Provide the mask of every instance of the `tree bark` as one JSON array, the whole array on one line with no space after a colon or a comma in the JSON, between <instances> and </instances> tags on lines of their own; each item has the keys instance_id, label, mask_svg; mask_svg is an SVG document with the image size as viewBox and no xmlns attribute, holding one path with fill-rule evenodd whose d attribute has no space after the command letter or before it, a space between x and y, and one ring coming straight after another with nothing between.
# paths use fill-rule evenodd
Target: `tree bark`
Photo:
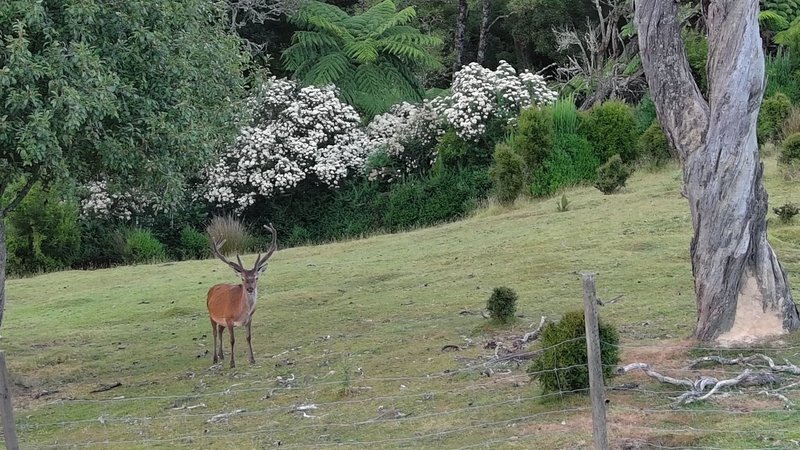
<instances>
[{"instance_id":1,"label":"tree bark","mask_svg":"<svg viewBox=\"0 0 800 450\"><path fill-rule=\"evenodd\" d=\"M691 258L695 285L697 316L695 338L706 341L716 340L722 343L746 342L800 328L800 315L793 300L786 275L766 238L767 193L763 186L763 169L756 140L756 121L765 86L764 64L757 19L759 9L758 0L717 0L709 5L707 19L709 47L708 73L710 86L708 103L704 100L691 75L677 18L678 2L659 0L637 0L635 16L637 22L642 60L659 119L669 139L677 150L683 167L685 190L690 205L694 234L691 244Z\"/></svg>"},{"instance_id":2,"label":"tree bark","mask_svg":"<svg viewBox=\"0 0 800 450\"><path fill-rule=\"evenodd\" d=\"M456 55L453 70L454 74L462 67L464 62L466 25L468 10L467 0L458 0L458 12L454 43Z\"/></svg>"},{"instance_id":3,"label":"tree bark","mask_svg":"<svg viewBox=\"0 0 800 450\"><path fill-rule=\"evenodd\" d=\"M478 64L483 65L485 64L487 46L488 46L489 27L491 12L491 0L482 0L482 10L480 26L479 40L477 54L477 60Z\"/></svg>"}]
</instances>

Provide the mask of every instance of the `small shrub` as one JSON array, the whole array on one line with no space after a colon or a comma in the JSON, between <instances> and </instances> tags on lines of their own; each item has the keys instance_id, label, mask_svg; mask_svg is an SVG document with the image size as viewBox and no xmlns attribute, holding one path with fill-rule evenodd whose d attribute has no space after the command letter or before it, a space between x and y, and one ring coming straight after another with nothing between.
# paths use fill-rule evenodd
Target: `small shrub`
<instances>
[{"instance_id":1,"label":"small shrub","mask_svg":"<svg viewBox=\"0 0 800 450\"><path fill-rule=\"evenodd\" d=\"M614 155L604 164L597 169L597 177L594 186L606 195L613 193L625 186L627 179L631 174L630 170L623 162L619 155Z\"/></svg>"},{"instance_id":2,"label":"small shrub","mask_svg":"<svg viewBox=\"0 0 800 450\"><path fill-rule=\"evenodd\" d=\"M637 122L637 133L639 134L644 133L647 128L650 127L653 121L657 120L657 115L654 102L653 102L648 93L648 94L644 96L640 102L635 108L634 114Z\"/></svg>"},{"instance_id":3,"label":"small shrub","mask_svg":"<svg viewBox=\"0 0 800 450\"><path fill-rule=\"evenodd\" d=\"M760 109L757 124L757 135L759 144L772 141L779 141L781 137L782 126L791 113L792 109L792 105L790 100L785 94L778 92L764 100Z\"/></svg>"},{"instance_id":4,"label":"small shrub","mask_svg":"<svg viewBox=\"0 0 800 450\"><path fill-rule=\"evenodd\" d=\"M575 184L584 181L591 181L595 179L596 175L596 171L600 164L600 162L595 154L589 141L585 138L577 134L567 134L557 136L554 146L555 149L561 149L569 155L572 163Z\"/></svg>"},{"instance_id":5,"label":"small shrub","mask_svg":"<svg viewBox=\"0 0 800 450\"><path fill-rule=\"evenodd\" d=\"M780 219L782 223L790 223L797 214L800 213L800 208L798 205L791 203L787 203L779 207L774 208L773 210Z\"/></svg>"},{"instance_id":6,"label":"small shrub","mask_svg":"<svg viewBox=\"0 0 800 450\"><path fill-rule=\"evenodd\" d=\"M638 151L640 159L655 166L663 165L671 159L671 147L666 136L657 120L653 122L640 137L638 141Z\"/></svg>"},{"instance_id":7,"label":"small shrub","mask_svg":"<svg viewBox=\"0 0 800 450\"><path fill-rule=\"evenodd\" d=\"M791 164L800 162L800 133L795 133L788 136L783 142L779 159L782 164Z\"/></svg>"},{"instance_id":8,"label":"small shrub","mask_svg":"<svg viewBox=\"0 0 800 450\"><path fill-rule=\"evenodd\" d=\"M490 297L487 301L487 309L491 318L496 321L504 324L513 321L516 312L517 294L513 289L506 287L499 287L494 289Z\"/></svg>"},{"instance_id":9,"label":"small shrub","mask_svg":"<svg viewBox=\"0 0 800 450\"><path fill-rule=\"evenodd\" d=\"M497 145L494 155L494 163L489 172L493 184L495 195L500 203L506 206L513 204L516 199L522 191L525 184L526 172L525 163L522 157L512 150L509 145L501 143Z\"/></svg>"},{"instance_id":10,"label":"small shrub","mask_svg":"<svg viewBox=\"0 0 800 450\"><path fill-rule=\"evenodd\" d=\"M696 31L690 30L684 33L684 40L687 57L692 73L694 79L701 93L705 94L708 90L707 70L708 48L708 40L706 36Z\"/></svg>"},{"instance_id":11,"label":"small shrub","mask_svg":"<svg viewBox=\"0 0 800 450\"><path fill-rule=\"evenodd\" d=\"M528 367L528 372L531 379L538 380L543 393L573 391L589 388L588 361L586 346L585 335L585 321L583 311L573 311L566 314L559 322L547 324L542 331L539 340L543 349L542 354ZM619 363L619 336L617 330L612 326L600 321L599 326L600 347L604 378L610 377L614 366Z\"/></svg>"},{"instance_id":12,"label":"small shrub","mask_svg":"<svg viewBox=\"0 0 800 450\"><path fill-rule=\"evenodd\" d=\"M552 149L551 153L541 166L534 171L531 187L531 194L536 197L549 195L564 187L576 184L577 178L571 157L565 148L558 146Z\"/></svg>"},{"instance_id":13,"label":"small shrub","mask_svg":"<svg viewBox=\"0 0 800 450\"><path fill-rule=\"evenodd\" d=\"M252 236L243 223L238 219L230 215L224 216L214 216L207 227L206 231L212 239L224 239L225 241L220 251L225 255L235 253L242 254L248 251L251 247L253 240Z\"/></svg>"},{"instance_id":14,"label":"small shrub","mask_svg":"<svg viewBox=\"0 0 800 450\"><path fill-rule=\"evenodd\" d=\"M569 210L569 205L571 202L567 199L566 194L562 194L561 198L560 199L557 203L557 211L560 212L565 212Z\"/></svg>"},{"instance_id":15,"label":"small shrub","mask_svg":"<svg viewBox=\"0 0 800 450\"><path fill-rule=\"evenodd\" d=\"M209 237L205 234L190 227L186 227L181 230L179 238L179 249L180 255L182 260L197 259L202 259L208 257L210 254L210 244Z\"/></svg>"},{"instance_id":16,"label":"small shrub","mask_svg":"<svg viewBox=\"0 0 800 450\"><path fill-rule=\"evenodd\" d=\"M625 163L634 161L636 157L638 135L636 131L637 123L631 107L621 101L613 100L604 103L590 110L588 120L584 128L595 152L598 158L602 161L608 160L611 156L618 154Z\"/></svg>"},{"instance_id":17,"label":"small shrub","mask_svg":"<svg viewBox=\"0 0 800 450\"><path fill-rule=\"evenodd\" d=\"M141 229L135 229L128 232L125 238L123 254L124 261L129 264L150 263L166 260L166 250L163 244L155 238L150 231Z\"/></svg>"},{"instance_id":18,"label":"small shrub","mask_svg":"<svg viewBox=\"0 0 800 450\"><path fill-rule=\"evenodd\" d=\"M532 107L524 110L518 120L517 132L515 134L513 146L515 150L523 159L529 171L533 171L550 155L553 144L554 131L552 114L550 108L540 108Z\"/></svg>"}]
</instances>

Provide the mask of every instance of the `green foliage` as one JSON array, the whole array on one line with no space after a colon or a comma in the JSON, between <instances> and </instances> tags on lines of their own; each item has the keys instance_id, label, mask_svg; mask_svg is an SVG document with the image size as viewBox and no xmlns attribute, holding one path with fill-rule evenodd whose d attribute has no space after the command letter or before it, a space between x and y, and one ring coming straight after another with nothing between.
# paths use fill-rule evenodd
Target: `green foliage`
<instances>
[{"instance_id":1,"label":"green foliage","mask_svg":"<svg viewBox=\"0 0 800 450\"><path fill-rule=\"evenodd\" d=\"M577 175L571 156L566 148L559 146L555 146L547 157L540 166L535 169L533 173L533 180L531 186L531 194L536 197L541 196L545 196L557 191L561 188L575 184L579 181Z\"/></svg>"},{"instance_id":2,"label":"green foliage","mask_svg":"<svg viewBox=\"0 0 800 450\"><path fill-rule=\"evenodd\" d=\"M80 230L77 222L78 216L78 205L63 199L64 193L54 188L46 189L37 183L14 211L7 218L8 271L12 273L27 274L68 268L78 259L81 241Z\"/></svg>"},{"instance_id":3,"label":"green foliage","mask_svg":"<svg viewBox=\"0 0 800 450\"><path fill-rule=\"evenodd\" d=\"M636 158L636 145L638 137L636 132L637 126L632 108L620 101L612 100L595 107L590 112L582 128L583 128L599 160L604 161L617 154L626 162L633 162Z\"/></svg>"},{"instance_id":4,"label":"green foliage","mask_svg":"<svg viewBox=\"0 0 800 450\"><path fill-rule=\"evenodd\" d=\"M509 23L511 27L511 33L519 52L528 57L535 57L540 60L549 61L557 61L563 59L563 55L558 51L555 36L552 30L568 27L575 27L580 34L587 30L587 18L596 18L596 14L592 0L509 0L507 8L510 14Z\"/></svg>"},{"instance_id":5,"label":"green foliage","mask_svg":"<svg viewBox=\"0 0 800 450\"><path fill-rule=\"evenodd\" d=\"M624 187L627 179L631 174L630 170L621 159L619 155L613 155L609 160L597 169L597 178L595 181L594 186L606 195L611 194Z\"/></svg>"},{"instance_id":6,"label":"green foliage","mask_svg":"<svg viewBox=\"0 0 800 450\"><path fill-rule=\"evenodd\" d=\"M567 392L588 389L589 384L587 348L585 337L585 320L583 311L573 311L565 314L559 322L546 324L539 338L543 350L539 357L529 366L528 371L531 378L539 381L543 393L558 392ZM613 369L620 361L619 338L617 330L612 326L599 321L599 332L601 360L603 364L603 375L606 380L613 375Z\"/></svg>"},{"instance_id":7,"label":"green foliage","mask_svg":"<svg viewBox=\"0 0 800 450\"><path fill-rule=\"evenodd\" d=\"M781 125L781 136L785 137L791 135L791 134L800 132L800 108L792 107L788 117L784 121Z\"/></svg>"},{"instance_id":8,"label":"green foliage","mask_svg":"<svg viewBox=\"0 0 800 450\"><path fill-rule=\"evenodd\" d=\"M132 229L124 235L123 258L125 262L129 264L150 263L162 261L166 259L166 249L162 243L157 240L150 231L142 229Z\"/></svg>"},{"instance_id":9,"label":"green foliage","mask_svg":"<svg viewBox=\"0 0 800 450\"><path fill-rule=\"evenodd\" d=\"M412 180L393 186L387 197L383 223L388 230L395 231L420 226L430 225L462 217L475 207L478 199L485 197L490 187L491 183L485 170L450 170L435 175L429 178L420 180Z\"/></svg>"},{"instance_id":10,"label":"green foliage","mask_svg":"<svg viewBox=\"0 0 800 450\"><path fill-rule=\"evenodd\" d=\"M660 166L671 160L672 155L671 146L658 121L654 120L652 123L640 137L638 141L638 149L639 157L646 162L655 166Z\"/></svg>"},{"instance_id":11,"label":"green foliage","mask_svg":"<svg viewBox=\"0 0 800 450\"><path fill-rule=\"evenodd\" d=\"M559 99L551 106L553 126L554 132L557 137L562 135L571 134L576 134L578 131L578 113L575 104L574 96L570 95Z\"/></svg>"},{"instance_id":12,"label":"green foliage","mask_svg":"<svg viewBox=\"0 0 800 450\"><path fill-rule=\"evenodd\" d=\"M765 70L766 72L767 84L765 92L765 97L770 97L779 92L786 94L794 104L800 103L800 80L796 75L797 71L797 67L789 56L789 52L783 51L779 51L777 55L767 57Z\"/></svg>"},{"instance_id":13,"label":"green foliage","mask_svg":"<svg viewBox=\"0 0 800 450\"><path fill-rule=\"evenodd\" d=\"M531 107L523 110L518 120L517 128L513 142L513 147L517 153L523 157L528 170L533 171L537 169L549 156L553 145L554 131L553 116L551 110L548 108Z\"/></svg>"},{"instance_id":14,"label":"green foliage","mask_svg":"<svg viewBox=\"0 0 800 450\"><path fill-rule=\"evenodd\" d=\"M779 207L773 209L774 213L780 218L781 222L786 223L790 223L797 214L800 213L800 208L798 205L791 203L787 203Z\"/></svg>"},{"instance_id":15,"label":"green foliage","mask_svg":"<svg viewBox=\"0 0 800 450\"><path fill-rule=\"evenodd\" d=\"M234 254L241 254L245 253L251 249L253 241L253 237L242 221L230 215L214 216L207 227L206 232L212 239L225 241L220 251L225 255Z\"/></svg>"},{"instance_id":16,"label":"green foliage","mask_svg":"<svg viewBox=\"0 0 800 450\"><path fill-rule=\"evenodd\" d=\"M562 194L561 198L560 199L557 203L557 211L560 212L566 212L569 210L569 206L571 202L567 199L566 194Z\"/></svg>"},{"instance_id":17,"label":"green foliage","mask_svg":"<svg viewBox=\"0 0 800 450\"><path fill-rule=\"evenodd\" d=\"M435 149L437 156L435 170L439 172L450 169L458 169L474 167L484 167L488 166L491 160L491 156L483 146L473 142L465 141L457 135L456 131L451 129L446 132L441 137Z\"/></svg>"},{"instance_id":18,"label":"green foliage","mask_svg":"<svg viewBox=\"0 0 800 450\"><path fill-rule=\"evenodd\" d=\"M516 306L518 297L516 292L512 289L507 287L496 287L487 301L487 309L492 320L502 324L505 324L513 321L516 313Z\"/></svg>"},{"instance_id":19,"label":"green foliage","mask_svg":"<svg viewBox=\"0 0 800 450\"><path fill-rule=\"evenodd\" d=\"M67 176L81 180L102 178L114 180L114 188L121 189L126 185L158 187L159 197L167 204L180 195L185 178L199 172L219 148L236 132L237 101L245 96L245 80L242 74L248 62L237 38L228 34L224 11L218 3L201 0L166 0L155 3L148 0L97 3L80 0L67 0L56 2L13 1L0 2L0 63L0 104L4 105L0 133L0 186L10 186L18 180Z\"/></svg>"},{"instance_id":20,"label":"green foliage","mask_svg":"<svg viewBox=\"0 0 800 450\"><path fill-rule=\"evenodd\" d=\"M693 77L701 93L708 92L708 83L706 70L708 57L708 40L706 36L694 30L687 30L684 34L684 41L687 56Z\"/></svg>"},{"instance_id":21,"label":"green foliage","mask_svg":"<svg viewBox=\"0 0 800 450\"><path fill-rule=\"evenodd\" d=\"M773 10L762 10L759 14L758 21L759 19L759 25L762 30L777 32L785 30L789 27L790 23L785 16L778 12Z\"/></svg>"},{"instance_id":22,"label":"green foliage","mask_svg":"<svg viewBox=\"0 0 800 450\"><path fill-rule=\"evenodd\" d=\"M762 0L762 10L759 16L759 21L762 26L773 24L777 25L771 30L779 31L788 27L788 24L795 20L800 13L800 9L796 0ZM772 17L777 15L778 18ZM785 23L785 26L780 26Z\"/></svg>"},{"instance_id":23,"label":"green foliage","mask_svg":"<svg viewBox=\"0 0 800 450\"><path fill-rule=\"evenodd\" d=\"M791 164L800 162L800 133L795 133L788 136L784 141L781 148L781 153L778 160L783 164Z\"/></svg>"},{"instance_id":24,"label":"green foliage","mask_svg":"<svg viewBox=\"0 0 800 450\"><path fill-rule=\"evenodd\" d=\"M772 142L780 141L781 136L782 126L791 113L792 107L792 103L788 96L780 92L777 92L763 101L759 112L757 126L757 135L759 143Z\"/></svg>"},{"instance_id":25,"label":"green foliage","mask_svg":"<svg viewBox=\"0 0 800 450\"><path fill-rule=\"evenodd\" d=\"M180 257L184 260L197 259L204 259L210 255L210 242L208 236L204 233L189 227L187 227L182 229L180 233L179 244Z\"/></svg>"},{"instance_id":26,"label":"green foliage","mask_svg":"<svg viewBox=\"0 0 800 450\"><path fill-rule=\"evenodd\" d=\"M497 145L494 155L494 163L489 172L491 178L493 183L495 195L500 203L504 205L512 205L522 191L525 185L526 173L525 163L522 157L512 150L508 144L501 143Z\"/></svg>"},{"instance_id":27,"label":"green foliage","mask_svg":"<svg viewBox=\"0 0 800 450\"><path fill-rule=\"evenodd\" d=\"M583 136L576 134L557 135L554 147L557 151L561 149L570 156L574 177L572 185L585 181L591 181L595 179L596 175L596 171L600 164L600 162L595 153L590 142Z\"/></svg>"},{"instance_id":28,"label":"green foliage","mask_svg":"<svg viewBox=\"0 0 800 450\"><path fill-rule=\"evenodd\" d=\"M441 67L440 62L429 52L429 48L441 45L441 40L436 37L424 34L410 25L417 14L412 6L398 11L395 3L389 0L381 1L360 14L351 16L336 6L319 1L311 0L303 3L298 12L289 18L298 29L292 39L292 45L283 52L283 61L286 68L294 72L295 77L308 84L322 85L333 84L339 87L345 100L359 109L368 117L387 111L391 105L404 100L422 100L425 91L416 73L422 69L437 69Z\"/></svg>"},{"instance_id":29,"label":"green foliage","mask_svg":"<svg viewBox=\"0 0 800 450\"><path fill-rule=\"evenodd\" d=\"M657 114L655 106L648 92L636 107L634 113L637 123L637 133L639 134L644 133L646 129L650 127L653 121L657 120Z\"/></svg>"}]
</instances>

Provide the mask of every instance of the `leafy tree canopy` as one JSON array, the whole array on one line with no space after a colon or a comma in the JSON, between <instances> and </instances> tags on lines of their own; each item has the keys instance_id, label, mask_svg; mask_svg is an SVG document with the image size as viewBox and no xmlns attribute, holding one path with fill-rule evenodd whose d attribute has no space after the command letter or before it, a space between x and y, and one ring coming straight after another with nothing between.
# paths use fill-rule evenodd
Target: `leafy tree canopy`
<instances>
[{"instance_id":1,"label":"leafy tree canopy","mask_svg":"<svg viewBox=\"0 0 800 450\"><path fill-rule=\"evenodd\" d=\"M394 1L384 0L360 14L351 16L335 6L316 1L309 1L290 19L299 29L292 38L293 44L283 54L283 60L287 69L293 71L296 78L307 84L321 85L334 83L339 88L345 100L370 116L387 111L391 105L403 100L421 100L425 93L416 71L426 68L440 68L442 64L428 51L430 47L442 45L439 38L423 34L409 24L417 14L411 6L398 11Z\"/></svg>"},{"instance_id":2,"label":"leafy tree canopy","mask_svg":"<svg viewBox=\"0 0 800 450\"><path fill-rule=\"evenodd\" d=\"M163 0L155 4L148 0L109 2L94 0L65 0L53 1L15 0L0 2L0 105L0 191L17 185L21 194L36 181L67 177L77 180L104 178L120 187L130 185L156 186L165 197L178 193L185 175L199 170L215 149L235 131L236 100L244 96L245 82L242 73L247 61L236 38L224 32L224 13L220 5L204 0Z\"/></svg>"}]
</instances>

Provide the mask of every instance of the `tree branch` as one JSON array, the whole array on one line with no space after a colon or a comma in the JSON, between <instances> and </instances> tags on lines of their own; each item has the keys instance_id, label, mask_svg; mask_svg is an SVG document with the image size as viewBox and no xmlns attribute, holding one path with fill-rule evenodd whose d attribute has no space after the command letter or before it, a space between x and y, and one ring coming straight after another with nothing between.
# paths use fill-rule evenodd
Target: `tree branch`
<instances>
[{"instance_id":1,"label":"tree branch","mask_svg":"<svg viewBox=\"0 0 800 450\"><path fill-rule=\"evenodd\" d=\"M635 10L635 21L638 32L641 59L646 72L647 79L660 121L668 138L678 153L681 161L685 161L690 153L704 148L709 125L710 110L693 78L686 55L678 21L678 13L679 3L671 0L637 0Z\"/></svg>"},{"instance_id":2,"label":"tree branch","mask_svg":"<svg viewBox=\"0 0 800 450\"><path fill-rule=\"evenodd\" d=\"M18 191L14 199L4 208L0 214L4 217L6 216L18 206L18 205L30 191L35 183L39 180L38 172L30 176L27 181L25 185L20 191Z\"/></svg>"}]
</instances>

